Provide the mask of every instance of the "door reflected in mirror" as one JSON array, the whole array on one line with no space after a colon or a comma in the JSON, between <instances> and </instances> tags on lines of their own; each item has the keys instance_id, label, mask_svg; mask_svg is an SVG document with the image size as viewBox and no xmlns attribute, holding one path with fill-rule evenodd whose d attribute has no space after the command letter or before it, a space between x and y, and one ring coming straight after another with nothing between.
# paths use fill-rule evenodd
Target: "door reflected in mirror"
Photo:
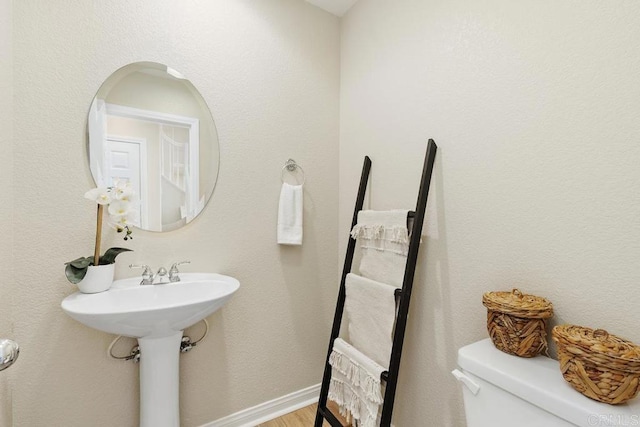
<instances>
[{"instance_id":1,"label":"door reflected in mirror","mask_svg":"<svg viewBox=\"0 0 640 427\"><path fill-rule=\"evenodd\" d=\"M219 165L219 145L214 121L204 100L195 87L177 71L160 63L141 62L127 65L113 73L103 84L92 101L88 117L88 152L91 172L97 186L112 186L118 181L128 181L139 196L138 217L135 226L148 231L170 231L184 226L200 214L211 197L216 183Z\"/></svg>"}]
</instances>

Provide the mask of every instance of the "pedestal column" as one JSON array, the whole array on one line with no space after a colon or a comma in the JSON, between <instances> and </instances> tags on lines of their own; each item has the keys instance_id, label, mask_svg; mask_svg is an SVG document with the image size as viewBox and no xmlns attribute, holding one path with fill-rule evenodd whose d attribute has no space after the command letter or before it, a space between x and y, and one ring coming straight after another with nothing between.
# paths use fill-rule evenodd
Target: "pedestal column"
<instances>
[{"instance_id":1,"label":"pedestal column","mask_svg":"<svg viewBox=\"0 0 640 427\"><path fill-rule=\"evenodd\" d=\"M179 406L179 368L180 346L182 331L167 337L156 338L150 337L138 339L141 354L140 363L140 427L180 427Z\"/></svg>"}]
</instances>

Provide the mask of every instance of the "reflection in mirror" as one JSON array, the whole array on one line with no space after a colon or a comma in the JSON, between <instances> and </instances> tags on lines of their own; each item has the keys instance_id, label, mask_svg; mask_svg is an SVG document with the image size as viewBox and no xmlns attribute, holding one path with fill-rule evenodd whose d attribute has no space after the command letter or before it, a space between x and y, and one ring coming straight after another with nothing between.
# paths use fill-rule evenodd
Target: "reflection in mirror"
<instances>
[{"instance_id":1,"label":"reflection in mirror","mask_svg":"<svg viewBox=\"0 0 640 427\"><path fill-rule=\"evenodd\" d=\"M128 181L139 196L137 227L152 231L169 231L187 224L200 213L211 196L217 179L219 163L219 147L214 121L204 100L194 86L177 71L162 64L143 62L128 65L113 73L102 85L92 102L88 117L88 147L90 168L97 186L112 186L118 181Z\"/></svg>"}]
</instances>

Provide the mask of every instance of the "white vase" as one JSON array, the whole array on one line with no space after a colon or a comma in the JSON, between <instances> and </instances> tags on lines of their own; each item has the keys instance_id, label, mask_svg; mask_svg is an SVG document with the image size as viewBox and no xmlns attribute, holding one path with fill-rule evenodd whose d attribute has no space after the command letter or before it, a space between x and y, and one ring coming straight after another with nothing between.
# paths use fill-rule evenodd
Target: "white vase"
<instances>
[{"instance_id":1,"label":"white vase","mask_svg":"<svg viewBox=\"0 0 640 427\"><path fill-rule=\"evenodd\" d=\"M77 285L81 293L97 293L105 291L109 289L113 282L115 270L115 263L110 264L95 266L89 266L86 274L82 281L77 284Z\"/></svg>"}]
</instances>

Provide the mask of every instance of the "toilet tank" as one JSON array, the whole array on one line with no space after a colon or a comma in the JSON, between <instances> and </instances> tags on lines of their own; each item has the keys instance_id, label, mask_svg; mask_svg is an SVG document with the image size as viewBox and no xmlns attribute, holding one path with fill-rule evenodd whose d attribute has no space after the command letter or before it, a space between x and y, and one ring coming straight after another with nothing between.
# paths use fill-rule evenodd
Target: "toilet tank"
<instances>
[{"instance_id":1,"label":"toilet tank","mask_svg":"<svg viewBox=\"0 0 640 427\"><path fill-rule=\"evenodd\" d=\"M594 401L575 391L563 378L557 361L543 356L531 358L522 358L504 353L494 347L489 338L461 348L458 352L458 363L460 370L454 370L453 374L462 384L467 427L593 427L612 426L619 427L640 426L640 399L635 399L625 404L614 406Z\"/></svg>"}]
</instances>

